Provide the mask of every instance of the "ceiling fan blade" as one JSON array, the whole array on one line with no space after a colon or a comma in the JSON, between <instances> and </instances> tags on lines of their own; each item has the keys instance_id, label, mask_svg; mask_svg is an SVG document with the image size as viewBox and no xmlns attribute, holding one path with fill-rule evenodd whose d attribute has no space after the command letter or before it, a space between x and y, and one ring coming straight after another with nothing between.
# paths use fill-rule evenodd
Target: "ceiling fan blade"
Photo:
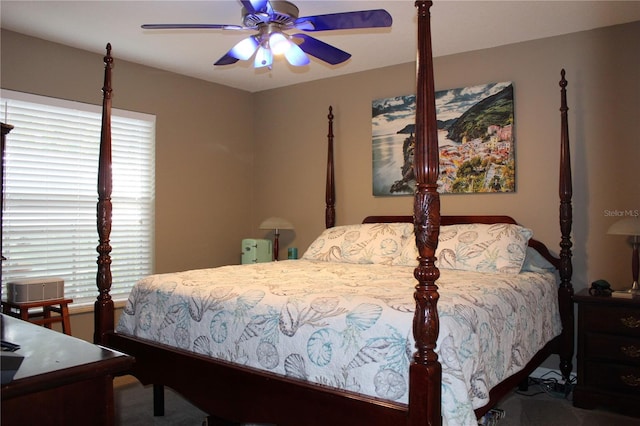
<instances>
[{"instance_id":1,"label":"ceiling fan blade","mask_svg":"<svg viewBox=\"0 0 640 426\"><path fill-rule=\"evenodd\" d=\"M231 56L227 53L219 59L213 64L216 66L230 65L236 63L239 59L236 58Z\"/></svg>"},{"instance_id":2,"label":"ceiling fan blade","mask_svg":"<svg viewBox=\"0 0 640 426\"><path fill-rule=\"evenodd\" d=\"M339 13L303 17L297 18L293 26L305 31L315 31L338 30L364 28L389 27L392 25L392 17L386 10L381 9Z\"/></svg>"},{"instance_id":3,"label":"ceiling fan blade","mask_svg":"<svg viewBox=\"0 0 640 426\"><path fill-rule=\"evenodd\" d=\"M268 0L240 0L245 9L250 13L268 12L269 3Z\"/></svg>"},{"instance_id":4,"label":"ceiling fan blade","mask_svg":"<svg viewBox=\"0 0 640 426\"><path fill-rule=\"evenodd\" d=\"M222 57L213 64L216 65L228 65L236 63L239 60L247 60L251 58L258 48L259 44L257 36L251 36L242 40L235 45Z\"/></svg>"},{"instance_id":5,"label":"ceiling fan blade","mask_svg":"<svg viewBox=\"0 0 640 426\"><path fill-rule=\"evenodd\" d=\"M140 28L147 29L212 29L235 30L242 30L247 28L238 25L216 24L143 24Z\"/></svg>"},{"instance_id":6,"label":"ceiling fan blade","mask_svg":"<svg viewBox=\"0 0 640 426\"><path fill-rule=\"evenodd\" d=\"M310 55L330 64L335 65L343 62L349 59L352 55L337 48L312 37L305 34L296 34L291 36L302 40L302 43L299 45L300 49Z\"/></svg>"}]
</instances>

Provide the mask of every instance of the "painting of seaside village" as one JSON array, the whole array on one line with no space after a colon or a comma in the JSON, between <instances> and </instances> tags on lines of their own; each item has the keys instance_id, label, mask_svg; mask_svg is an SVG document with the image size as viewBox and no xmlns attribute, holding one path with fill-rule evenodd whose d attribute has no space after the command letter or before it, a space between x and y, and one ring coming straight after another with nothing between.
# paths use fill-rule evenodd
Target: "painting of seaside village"
<instances>
[{"instance_id":1,"label":"painting of seaside village","mask_svg":"<svg viewBox=\"0 0 640 426\"><path fill-rule=\"evenodd\" d=\"M502 82L436 92L436 109L440 163L440 176L438 182L439 193L478 193L515 192L515 186L513 86L511 82ZM416 184L413 166L413 154L415 143L415 94L375 100L372 103L373 196L412 195L415 191Z\"/></svg>"}]
</instances>

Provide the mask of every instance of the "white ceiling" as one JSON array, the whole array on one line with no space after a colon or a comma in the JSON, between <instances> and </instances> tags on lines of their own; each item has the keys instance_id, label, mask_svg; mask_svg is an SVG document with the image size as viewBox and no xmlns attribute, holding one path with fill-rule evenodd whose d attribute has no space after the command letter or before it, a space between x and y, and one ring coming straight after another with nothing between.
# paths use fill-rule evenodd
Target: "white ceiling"
<instances>
[{"instance_id":1,"label":"white ceiling","mask_svg":"<svg viewBox=\"0 0 640 426\"><path fill-rule=\"evenodd\" d=\"M236 0L182 1L14 1L0 0L1 27L10 30L97 53L104 54L107 41L112 44L114 57L253 92L345 74L414 61L416 46L416 12L413 0L379 1L340 1L294 0L302 16L381 8L385 9L393 16L393 26L389 29L314 32L313 36L352 54L352 59L335 67L314 59L305 67L291 67L282 59L275 61L272 70L253 68L251 62L241 62L223 67L213 67L213 63L224 54L237 42L251 33L246 32L211 30L141 30L142 23L208 23L241 25L241 3ZM640 1L444 1L435 1L431 9L433 50L436 57L640 20Z\"/></svg>"}]
</instances>

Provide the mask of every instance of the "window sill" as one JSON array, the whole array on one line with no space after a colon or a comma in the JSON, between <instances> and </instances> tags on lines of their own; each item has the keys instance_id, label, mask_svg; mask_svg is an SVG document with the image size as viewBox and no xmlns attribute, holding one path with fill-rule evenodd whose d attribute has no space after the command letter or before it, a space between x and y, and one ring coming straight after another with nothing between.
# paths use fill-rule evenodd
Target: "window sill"
<instances>
[{"instance_id":1,"label":"window sill","mask_svg":"<svg viewBox=\"0 0 640 426\"><path fill-rule=\"evenodd\" d=\"M69 304L69 313L71 316L85 313L94 312L94 304L74 306L73 304ZM126 300L114 300L114 308L119 309L123 308L126 304Z\"/></svg>"}]
</instances>

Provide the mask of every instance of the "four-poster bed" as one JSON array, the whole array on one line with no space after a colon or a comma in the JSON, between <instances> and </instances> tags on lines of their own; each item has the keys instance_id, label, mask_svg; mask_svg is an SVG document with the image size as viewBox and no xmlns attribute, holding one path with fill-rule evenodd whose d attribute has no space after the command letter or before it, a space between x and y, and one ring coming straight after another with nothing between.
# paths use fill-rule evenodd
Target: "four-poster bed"
<instances>
[{"instance_id":1,"label":"four-poster bed","mask_svg":"<svg viewBox=\"0 0 640 426\"><path fill-rule=\"evenodd\" d=\"M368 292L366 302L348 306L348 300L355 297L351 291L344 298L314 297L304 315L314 310L314 321L303 315L299 303L308 291L265 280L267 289L256 288L249 298L224 289L209 290L203 300L178 295L178 302L168 302L177 287L201 289L202 270L170 275L174 283L167 293L161 293L159 283L164 276L153 276L136 285L117 331L114 331L113 303L109 294L111 282L109 233L111 228L111 193L110 107L111 108L111 65L110 45L106 57L98 191L98 230L99 232L97 285L100 293L95 304L95 342L126 352L137 359L131 373L143 383L170 386L210 415L239 422L268 422L280 425L352 424L401 425L441 424L444 406L449 424L457 423L456 402L449 401L452 383L473 388L473 408L467 407L474 418L483 415L552 353L560 354L562 374L568 378L573 354L573 309L571 304L571 177L564 72L561 81L560 258L554 258L543 245L507 216L441 216L438 190L438 147L430 34L430 1L417 1L418 24L415 168L417 183L413 216L367 217L362 224L353 227L335 227L332 112L329 112L326 230L312 245L300 261L279 262L278 267L311 263L317 267L313 275L322 276L325 273L330 292L338 294L333 284L346 271L365 263L372 271L364 281L359 275L358 282ZM513 290L507 298L514 308L490 307L488 317L508 309L496 327L513 328L514 334L524 334L522 319L514 313L523 306L516 299L520 293L525 299L538 300L552 292L548 319L526 331L540 346L528 349L509 343L507 357L491 361L497 365L509 358L509 371L483 373L496 379L483 388L484 377L469 384L457 380L467 366L461 366L459 371L450 365L461 360L455 354L457 346L448 344L457 338L452 330L450 310L463 310L468 317L486 314L463 303L467 289L448 277L452 270L440 277L440 269L458 269L446 264L437 244L452 232L495 233L497 229L516 238L504 249L512 253L516 244L525 242L515 272L513 265L496 267L488 277L479 272L484 264L465 270L475 277L486 276L472 286L492 295ZM225 341L230 325L249 317L269 291L289 297L283 308L268 307L276 312L275 328L281 330L280 341L266 339L269 327L256 328L255 318L266 319L266 313L252 317L235 340L235 351L242 352L240 344L256 337L258 364L284 364L285 375L256 369L246 353L214 358L208 355L219 352L210 340ZM320 373L313 368L332 363L333 350L346 353L352 348L319 337L351 336L349 342L357 341L361 336L367 350L355 351L348 368L341 373L345 383L338 385L322 377L314 382L301 380ZM409 315L409 326L399 332L408 346L397 355L409 364L403 375L396 372L402 369L389 360L389 348L384 353L373 343L388 342L393 338L386 335L384 340L368 335L374 322L384 320L388 330L393 328L395 317ZM403 256L392 257L367 251L365 259L356 256L352 240L339 240L346 235L393 235ZM540 272L540 275L554 275L552 291L524 290L525 283L538 282L538 266L525 267L530 252L527 243L559 271L560 283L557 287L554 273ZM286 337L303 334L303 318L307 320L306 358L288 356L284 362L278 356L279 345ZM208 334L193 340L182 325L196 317L199 323L205 315L214 315L212 306L222 300L233 300L236 308L219 308L215 316L207 317ZM368 392L364 380L350 376L352 370L378 362L381 366ZM397 287L406 289L410 303L386 293L397 271L402 271ZM251 265L253 269L242 269L246 275L262 276L276 264ZM161 313L157 330L147 332L163 304L171 308ZM329 322L345 313L347 328ZM164 330L177 337L177 347L169 346ZM235 309L231 315L236 322L223 322L220 317ZM494 346L495 340L479 340L476 345ZM380 304L392 307L391 313L381 311ZM147 307L153 314L136 316ZM245 366L230 360L244 359ZM378 282L386 278L387 288ZM409 288L402 280L409 277ZM477 380L478 372L469 373Z\"/></svg>"}]
</instances>

